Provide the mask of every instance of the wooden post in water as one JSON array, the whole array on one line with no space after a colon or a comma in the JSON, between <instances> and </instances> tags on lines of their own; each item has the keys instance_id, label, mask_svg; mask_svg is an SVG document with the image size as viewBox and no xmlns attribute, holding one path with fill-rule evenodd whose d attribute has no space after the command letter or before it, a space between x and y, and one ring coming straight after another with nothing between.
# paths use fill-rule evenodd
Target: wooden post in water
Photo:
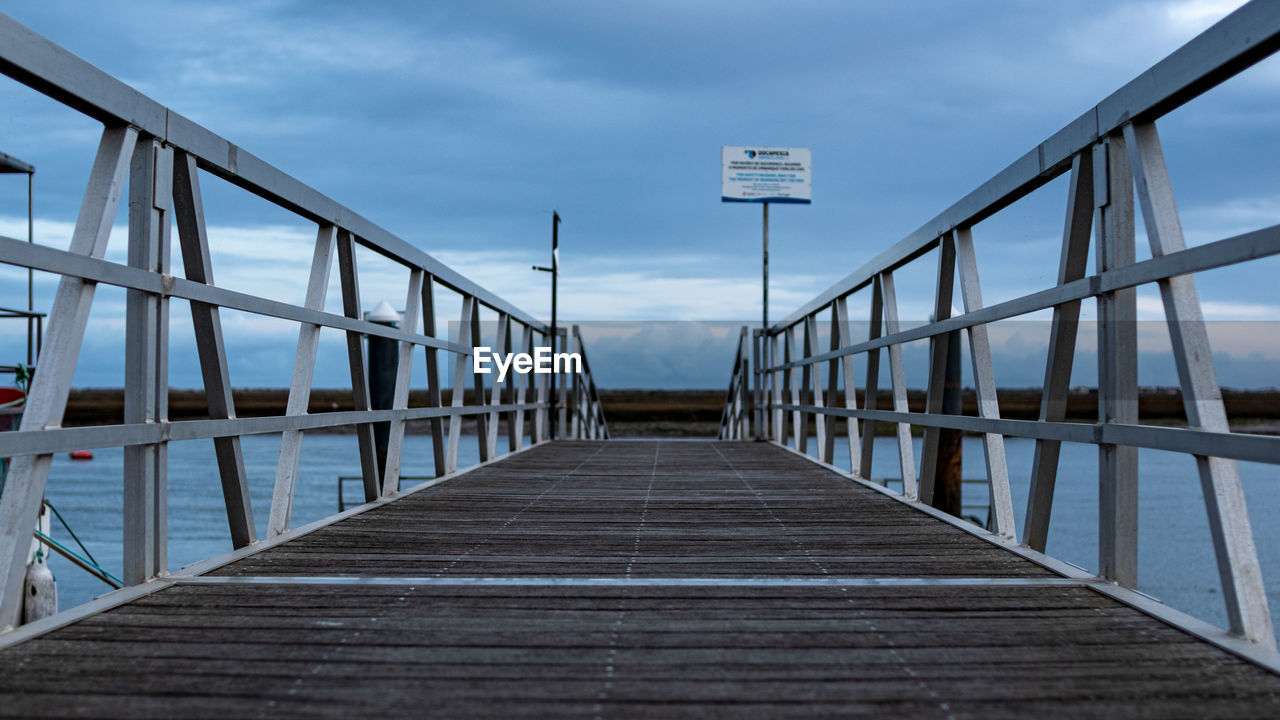
<instances>
[{"instance_id":1,"label":"wooden post in water","mask_svg":"<svg viewBox=\"0 0 1280 720\"><path fill-rule=\"evenodd\" d=\"M368 377L372 410L392 409L399 356L398 341L384 337L369 335L367 339ZM390 421L373 423L375 449L380 477L386 472L390 430ZM387 301L382 301L374 310L367 313L365 319L371 322L392 327L399 327L400 316ZM454 388L454 392L462 392L461 388Z\"/></svg>"},{"instance_id":2,"label":"wooden post in water","mask_svg":"<svg viewBox=\"0 0 1280 720\"><path fill-rule=\"evenodd\" d=\"M962 430L942 429L939 433L939 440L932 506L957 517L963 516L962 495ZM946 366L942 406L942 414L962 415L960 352L961 334L958 329L948 334Z\"/></svg>"}]
</instances>

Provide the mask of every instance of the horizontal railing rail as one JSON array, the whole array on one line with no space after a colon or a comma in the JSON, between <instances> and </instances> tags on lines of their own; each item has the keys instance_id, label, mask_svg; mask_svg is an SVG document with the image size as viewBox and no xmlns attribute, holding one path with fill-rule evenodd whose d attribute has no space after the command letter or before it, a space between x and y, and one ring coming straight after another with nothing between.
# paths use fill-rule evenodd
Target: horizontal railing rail
<instances>
[{"instance_id":1,"label":"horizontal railing rail","mask_svg":"<svg viewBox=\"0 0 1280 720\"><path fill-rule=\"evenodd\" d=\"M365 502L396 495L407 462L402 453L406 422L425 419L430 427L434 477L457 473L464 418L474 418L480 462L498 457L498 437L505 430L508 452L557 437L605 437L608 433L580 333L574 328L571 339L583 359L581 371L486 376L472 366L473 347L481 344L481 311L497 313L496 352L511 354L549 345L554 353L568 352L571 334L564 328L553 329L410 244L271 165L143 95L7 17L0 14L0 72L101 122L104 127L68 251L0 236L0 262L61 276L49 316L38 370L29 388L20 429L0 434L0 456L11 458L0 499L0 631L18 625L27 554L55 452L119 446L124 450L124 584L137 585L167 572L167 442L202 439L214 442L231 543L237 550L259 542L240 444L242 435L281 433L281 443L266 531L267 539L289 532L304 432L353 425L357 437ZM314 223L316 230L305 298L297 305L215 285L211 253L218 245L208 234L200 182L207 172ZM286 411L277 417L236 417L220 313L223 308L297 323L299 329ZM125 403L122 423L96 427L60 428L98 284L125 288ZM169 308L173 299L188 301L210 419L171 422L168 418ZM358 245L396 264L409 280L399 327L364 320L356 251ZM343 331L355 410L307 415L321 328ZM397 352L390 407L375 407L365 347L371 337L390 341ZM437 333L437 290L456 292L461 304L457 338L451 341ZM126 264L104 260L114 218L127 192L128 250ZM424 354L429 407L407 406L416 347ZM343 314L324 312L331 270L337 265ZM443 404L440 351L454 358L450 404ZM176 225L183 266L179 274L170 265L171 228ZM378 423L387 426L385 440L374 440ZM463 404L468 384L475 404ZM550 417L557 398L562 417Z\"/></svg>"},{"instance_id":2,"label":"horizontal railing rail","mask_svg":"<svg viewBox=\"0 0 1280 720\"><path fill-rule=\"evenodd\" d=\"M1016 544L1018 536L1004 448L1005 436L1035 439L1035 451L1020 544L1043 554L1052 513L1060 445L1064 442L1093 444L1099 450L1099 577L1129 589L1137 586L1137 450L1144 447L1193 455L1202 485L1231 634L1273 652L1276 640L1236 460L1280 464L1280 438L1232 431L1228 423L1193 274L1280 254L1280 225L1187 248L1156 124L1158 118L1280 49L1280 4L1258 0L1245 5L1095 106L939 215L771 327L753 334L753 435L807 453L810 423L816 431L816 458L829 463L834 459L839 419L844 418L851 475L869 480L876 423L892 423L904 499L929 505L933 499L941 429L962 430L982 436L991 506L989 526L997 537ZM1069 176L1066 216L1055 286L986 307L982 301L973 226L1062 175ZM1048 310L1053 311L1039 421L1001 419L988 334L990 323ZM1137 287L1155 285L1162 297L1188 428L1141 426L1137 411ZM1095 424L1066 422L1066 407L1083 300L1097 305L1099 418ZM937 259L931 321L916 327L902 327L894 273L910 262ZM942 414L949 332L964 330L978 403L978 417ZM908 410L903 344L930 340L926 400L922 413ZM869 293L869 339L853 341L847 303L858 292ZM723 417L735 417L747 350L739 346ZM1136 215L1141 212L1153 259L1135 263ZM862 407L857 406L855 355L866 357ZM881 350L889 356L888 398L880 397ZM924 428L919 459L913 447L912 425ZM822 347L819 326L829 321L829 343ZM963 313L951 316L957 290ZM1095 273L1086 274L1092 243Z\"/></svg>"}]
</instances>

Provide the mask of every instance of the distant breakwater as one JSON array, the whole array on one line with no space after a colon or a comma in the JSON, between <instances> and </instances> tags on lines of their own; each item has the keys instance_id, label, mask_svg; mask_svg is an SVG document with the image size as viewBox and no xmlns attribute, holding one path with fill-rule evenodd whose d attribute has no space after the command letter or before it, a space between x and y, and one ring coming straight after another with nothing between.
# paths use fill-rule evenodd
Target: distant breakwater
<instances>
[{"instance_id":1,"label":"distant breakwater","mask_svg":"<svg viewBox=\"0 0 1280 720\"><path fill-rule=\"evenodd\" d=\"M724 400L724 390L630 390L600 390L606 416L614 435L714 435ZM1223 391L1228 416L1233 425L1252 432L1280 432L1280 390L1228 390ZM73 390L63 423L64 427L121 423L123 418L123 388L90 388ZM1185 424L1181 395L1176 388L1142 388L1139 399L1140 420L1160 424ZM240 417L258 417L284 414L288 389L245 388L234 390L236 414ZM1011 388L998 390L1002 418L1034 420L1039 418L1041 390L1037 388ZM169 418L174 421L208 418L206 398L202 390L171 389L169 393ZM309 414L353 410L351 389L315 389L310 395ZM1066 419L1089 423L1097 419L1097 390L1082 388L1070 391ZM908 391L908 401L911 411L923 412L925 397L923 390ZM976 397L970 388L962 396L965 415L977 415ZM409 407L426 407L429 403L425 389L410 392ZM889 408L891 401L888 391L880 390L878 407ZM426 432L426 422L412 422L409 432ZM473 404L473 392L464 392L464 403ZM452 402L449 389L443 391L443 404ZM863 392L857 391L857 406L864 407ZM834 404L844 406L842 391ZM883 422L880 432L891 427Z\"/></svg>"}]
</instances>

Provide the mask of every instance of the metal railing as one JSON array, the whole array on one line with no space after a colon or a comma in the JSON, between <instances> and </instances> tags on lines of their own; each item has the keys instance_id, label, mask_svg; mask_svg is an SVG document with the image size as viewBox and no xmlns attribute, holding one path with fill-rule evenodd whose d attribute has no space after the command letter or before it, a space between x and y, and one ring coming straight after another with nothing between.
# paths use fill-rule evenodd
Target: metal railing
<instances>
[{"instance_id":1,"label":"metal railing","mask_svg":"<svg viewBox=\"0 0 1280 720\"><path fill-rule=\"evenodd\" d=\"M741 330L734 358L733 368L724 406L719 425L718 438L724 440L740 440L750 435L750 429L748 412L750 405L749 395L751 384L751 364L747 355L749 349L747 340L750 329L744 326Z\"/></svg>"},{"instance_id":2,"label":"metal railing","mask_svg":"<svg viewBox=\"0 0 1280 720\"><path fill-rule=\"evenodd\" d=\"M1130 589L1137 584L1137 450L1148 448L1194 455L1201 481L1231 633L1268 650L1276 648L1272 623L1236 461L1280 464L1280 438L1234 432L1229 428L1193 273L1280 254L1280 225L1187 249L1155 120L1275 52L1280 45L1280 3L1257 1L1247 4L1096 105L923 226L768 329L753 332L754 379L753 408L754 436L806 452L810 420L816 427L818 459L832 462L839 418L846 418L850 474L869 479L876 422L894 424L904 497L928 505L932 499L940 430L948 428L980 434L984 445L994 533L1016 546L1015 516L1004 449L1005 436L1035 439L1035 455L1020 545L1043 554L1050 520L1060 447L1063 442L1096 444L1100 463L1099 577ZM1061 175L1070 177L1056 286L993 305L983 305L972 227ZM987 324L1045 310L1053 313L1039 421L1000 418ZM1136 287L1156 284L1163 302L1188 428L1138 425ZM1099 418L1094 424L1064 422L1082 300L1097 302ZM966 331L979 411L977 417L940 414L949 331ZM919 327L903 328L899 318L894 272L927 256L937 260L932 321ZM902 345L932 338L925 412L909 411ZM859 292L870 294L869 338L857 343L851 338L847 299ZM1135 263L1135 189L1153 259ZM746 381L746 349L739 349L726 417L735 418L740 398L732 390ZM881 349L888 351L890 409L882 409L878 384ZM866 355L863 407L856 407L854 355ZM830 345L819 347L819 313L830 316ZM919 469L913 452L911 425L924 428ZM963 313L952 317L954 281L958 271ZM1086 275L1092 233L1096 274Z\"/></svg>"},{"instance_id":3,"label":"metal railing","mask_svg":"<svg viewBox=\"0 0 1280 720\"><path fill-rule=\"evenodd\" d=\"M549 343L549 327L396 236L208 130L157 103L7 17L0 14L0 72L104 124L104 128L68 251L0 237L0 262L60 275L37 374L31 385L20 430L0 434L0 455L12 458L0 504L0 631L18 624L26 556L55 453L87 448L124 447L124 584L136 585L167 572L167 442L206 438L214 443L231 541L237 550L258 542L240 443L243 434L282 433L266 537L288 533L304 432L353 425L357 434L365 501L394 496L405 459L401 455L406 421L429 420L435 476L456 473L464 418L475 418L481 462L494 459L503 422L510 451L551 438L550 375L511 373L504 382L489 381L469 367L474 345L479 344L481 307L497 312L499 353L527 350ZM216 286L199 180L208 173L314 223L317 229L305 301L299 306ZM296 322L299 332L286 412L274 417L236 418L219 310L223 308ZM126 288L124 418L120 425L60 428L97 284ZM210 419L169 422L167 415L170 299L189 301ZM362 320L356 245L397 264L409 278L401 328ZM307 410L321 327L344 330L355 410L308 415ZM583 373L559 378L560 437L603 437L606 433L601 406L584 358ZM372 409L364 340L372 335L393 340L400 346L391 408ZM436 335L436 290L455 292L462 299L457 342ZM128 262L123 264L103 260L114 218L128 188ZM429 406L408 407L412 361L416 347L424 348ZM343 315L323 311L335 254L341 287ZM443 406L439 368L441 350L454 356L451 403ZM373 424L390 423L385 466L378 466ZM184 268L176 276L170 267L170 227L176 223ZM566 351L570 335L561 328L552 352ZM464 405L463 387L471 383L475 405ZM576 412L572 425L562 419L566 408ZM582 340L575 328L572 338L582 353ZM571 379L575 403L567 402Z\"/></svg>"},{"instance_id":4,"label":"metal railing","mask_svg":"<svg viewBox=\"0 0 1280 720\"><path fill-rule=\"evenodd\" d=\"M573 400L571 406L573 413L571 433L574 438L597 439L609 439L609 434L601 400L591 372L579 325L572 325L572 333L575 351L581 359L581 371L573 375ZM561 420L561 428L565 424Z\"/></svg>"}]
</instances>

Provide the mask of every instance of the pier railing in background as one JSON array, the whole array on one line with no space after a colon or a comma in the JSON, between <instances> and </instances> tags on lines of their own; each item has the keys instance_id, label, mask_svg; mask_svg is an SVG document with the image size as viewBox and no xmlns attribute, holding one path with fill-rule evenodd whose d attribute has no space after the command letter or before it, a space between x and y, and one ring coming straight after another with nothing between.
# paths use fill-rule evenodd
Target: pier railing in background
<instances>
[{"instance_id":1,"label":"pier railing in background","mask_svg":"<svg viewBox=\"0 0 1280 720\"><path fill-rule=\"evenodd\" d=\"M573 375L573 391L574 399L572 403L573 412L572 437L590 439L609 439L609 435L599 394L591 373L585 345L578 325L573 325L572 330L574 351L579 355L582 364L581 371Z\"/></svg>"},{"instance_id":2,"label":"pier railing in background","mask_svg":"<svg viewBox=\"0 0 1280 720\"><path fill-rule=\"evenodd\" d=\"M0 72L104 124L104 128L68 251L0 237L0 262L61 275L19 431L0 433L0 456L12 458L0 502L0 630L18 624L27 553L49 474L51 454L89 448L124 447L124 583L132 586L167 572L167 442L206 438L214 443L232 545L241 549L258 542L240 445L243 434L281 433L282 440L267 531L268 538L288 533L303 433L319 429L353 425L357 434L366 502L397 494L401 474L410 464L401 453L406 421L429 420L436 477L456 473L464 418L475 418L481 462L494 458L504 423L509 451L551 438L550 375L510 373L504 383L471 371L472 347L479 344L481 308L497 313L499 353L518 352L549 344L551 328L405 241L199 125L162 106L7 17L0 14ZM200 185L201 173L209 173L315 224L316 234L305 301L297 306L216 286ZM286 413L280 417L236 418L219 312L223 308L296 322L300 328ZM123 424L80 428L60 428L97 284L127 288L126 324L121 351L127 357ZM189 301L210 420L168 421L169 303L175 297ZM355 246L368 249L401 267L409 280L402 323L396 328L363 320ZM354 411L306 414L321 327L345 331ZM597 393L584 357L582 373L558 377L561 437L604 437L607 433ZM390 339L400 347L391 408L373 409L364 341L372 336ZM454 343L436 334L438 291L454 293L461 298L460 337ZM127 188L128 263L104 260L111 228ZM407 406L416 347L424 350L429 407ZM323 311L332 265L340 275L343 315ZM442 404L441 351L454 359L450 405ZM389 423L385 465L378 462L373 431L376 423ZM176 275L170 265L170 228L176 224L184 267ZM570 335L561 327L552 352L567 352ZM474 405L464 405L464 388L472 386ZM572 340L583 354L582 339L575 327Z\"/></svg>"},{"instance_id":3,"label":"pier railing in background","mask_svg":"<svg viewBox=\"0 0 1280 720\"><path fill-rule=\"evenodd\" d=\"M752 406L748 396L751 386L751 366L747 354L750 348L747 340L749 329L743 326L735 352L730 382L723 411L721 416L717 438L724 440L740 440L748 436L750 431L749 410Z\"/></svg>"},{"instance_id":4,"label":"pier railing in background","mask_svg":"<svg viewBox=\"0 0 1280 720\"><path fill-rule=\"evenodd\" d=\"M853 476L870 479L875 422L894 423L903 493L909 501L932 502L940 430L948 428L980 434L984 446L994 534L1013 543L1018 538L1004 450L1005 436L1032 438L1036 441L1029 500L1022 524L1021 545L1044 552L1061 442L1086 443L1098 446L1100 478L1099 576L1126 588L1137 586L1137 449L1146 448L1191 454L1199 470L1231 634L1269 649L1276 645L1236 460L1280 464L1280 438L1232 432L1228 425L1193 273L1280 254L1280 225L1190 248L1186 246L1155 120L1275 52L1280 45L1280 3L1256 1L1245 5L1080 116L958 202L775 325L754 335L755 379L755 435L806 453L810 422L816 426L818 459L831 463L842 417ZM988 306L983 303L972 227L1063 174L1069 174L1066 217L1055 287ZM1039 422L1001 419L986 325L1048 309L1053 315ZM1187 429L1138 425L1136 287L1156 285L1162 298L1188 424ZM1090 298L1097 304L1099 418L1095 424L1064 423L1081 303ZM894 273L911 262L937 261L932 322L907 329L900 324ZM949 332L966 331L979 417L941 414ZM931 338L925 412L909 411L902 344ZM869 294L869 338L856 342L851 338L847 302L856 293ZM745 380L746 349L739 348L725 418L744 417L733 389ZM1135 263L1135 189L1153 259ZM854 355L866 354L863 407L856 407ZM878 385L882 349L888 354L890 387L885 399ZM912 446L911 425L923 427L923 446L918 469ZM819 347L819 324L830 322L830 345ZM963 314L951 316L957 273ZM1092 233L1096 273L1086 276ZM722 427L722 437L737 436L731 421Z\"/></svg>"}]
</instances>

